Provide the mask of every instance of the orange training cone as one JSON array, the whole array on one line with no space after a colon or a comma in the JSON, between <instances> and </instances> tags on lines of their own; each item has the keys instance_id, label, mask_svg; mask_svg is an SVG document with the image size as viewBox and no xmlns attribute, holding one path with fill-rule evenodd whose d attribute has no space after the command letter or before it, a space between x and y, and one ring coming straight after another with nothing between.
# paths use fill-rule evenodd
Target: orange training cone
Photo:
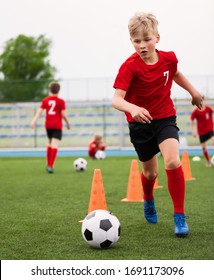
<instances>
[{"instance_id":1,"label":"orange training cone","mask_svg":"<svg viewBox=\"0 0 214 280\"><path fill-rule=\"evenodd\" d=\"M181 164L182 162L182 167L184 174L185 181L191 180L195 180L194 176L193 178L192 176L190 164L189 158L188 151L184 151L182 155Z\"/></svg>"},{"instance_id":2,"label":"orange training cone","mask_svg":"<svg viewBox=\"0 0 214 280\"><path fill-rule=\"evenodd\" d=\"M158 182L157 178L156 178L154 186L154 189L164 188L162 187L164 186L158 185Z\"/></svg>"},{"instance_id":3,"label":"orange training cone","mask_svg":"<svg viewBox=\"0 0 214 280\"><path fill-rule=\"evenodd\" d=\"M129 177L128 184L127 193L126 198L125 198L120 201L127 202L142 202L143 200L143 191L142 186L141 179L138 167L138 161L136 160L132 160L131 165Z\"/></svg>"},{"instance_id":4,"label":"orange training cone","mask_svg":"<svg viewBox=\"0 0 214 280\"><path fill-rule=\"evenodd\" d=\"M88 212L89 213L95 210L101 209L102 210L107 210L107 207L105 195L104 188L101 171L100 169L96 169L95 168L93 177L91 190L89 203ZM78 221L80 222L84 221L82 220Z\"/></svg>"},{"instance_id":5,"label":"orange training cone","mask_svg":"<svg viewBox=\"0 0 214 280\"><path fill-rule=\"evenodd\" d=\"M88 213L98 209L107 210L107 207L105 195L104 188L101 171L100 169L95 169L94 172L92 183L89 205L88 209Z\"/></svg>"}]
</instances>

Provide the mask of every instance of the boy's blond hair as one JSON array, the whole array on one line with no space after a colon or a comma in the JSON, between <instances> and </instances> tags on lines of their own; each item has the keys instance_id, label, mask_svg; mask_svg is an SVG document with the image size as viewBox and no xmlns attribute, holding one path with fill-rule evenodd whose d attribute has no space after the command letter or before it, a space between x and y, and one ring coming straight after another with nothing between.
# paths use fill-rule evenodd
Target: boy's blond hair
<instances>
[{"instance_id":1,"label":"boy's blond hair","mask_svg":"<svg viewBox=\"0 0 214 280\"><path fill-rule=\"evenodd\" d=\"M103 139L101 138L103 138L101 134L97 133L95 134L94 135L94 139L95 141L99 141Z\"/></svg>"},{"instance_id":2,"label":"boy's blond hair","mask_svg":"<svg viewBox=\"0 0 214 280\"><path fill-rule=\"evenodd\" d=\"M154 35L158 35L158 30L157 25L158 27L158 22L156 18L152 13L147 13L139 12L135 14L129 21L128 27L131 38L132 37L138 33L140 32L140 33L142 32L144 36L146 36L150 33L153 33Z\"/></svg>"}]
</instances>

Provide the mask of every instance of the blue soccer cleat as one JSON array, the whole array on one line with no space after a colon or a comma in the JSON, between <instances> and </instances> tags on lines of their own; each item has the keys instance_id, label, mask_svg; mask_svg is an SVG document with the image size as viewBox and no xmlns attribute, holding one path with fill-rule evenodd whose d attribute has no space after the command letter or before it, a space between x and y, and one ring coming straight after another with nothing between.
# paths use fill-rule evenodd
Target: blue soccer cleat
<instances>
[{"instance_id":1,"label":"blue soccer cleat","mask_svg":"<svg viewBox=\"0 0 214 280\"><path fill-rule=\"evenodd\" d=\"M149 202L145 200L144 201L144 215L146 219L149 222L147 223L151 223L153 224L157 223L157 215L155 207L154 199L153 199Z\"/></svg>"},{"instance_id":2,"label":"blue soccer cleat","mask_svg":"<svg viewBox=\"0 0 214 280\"><path fill-rule=\"evenodd\" d=\"M51 174L54 173L54 169L50 167L47 166L46 169L47 172Z\"/></svg>"},{"instance_id":3,"label":"blue soccer cleat","mask_svg":"<svg viewBox=\"0 0 214 280\"><path fill-rule=\"evenodd\" d=\"M189 218L187 217L183 214L175 213L174 216L175 229L174 230L175 235L179 237L184 237L189 234L189 230L188 226L186 222L186 218Z\"/></svg>"}]
</instances>

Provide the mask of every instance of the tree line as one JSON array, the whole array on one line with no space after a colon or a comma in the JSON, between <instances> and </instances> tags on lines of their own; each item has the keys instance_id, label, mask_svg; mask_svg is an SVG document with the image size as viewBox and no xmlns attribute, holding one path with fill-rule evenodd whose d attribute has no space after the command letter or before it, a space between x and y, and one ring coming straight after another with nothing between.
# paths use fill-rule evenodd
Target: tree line
<instances>
[{"instance_id":1,"label":"tree line","mask_svg":"<svg viewBox=\"0 0 214 280\"><path fill-rule=\"evenodd\" d=\"M28 102L39 101L47 95L47 89L50 81L55 80L55 76L57 69L51 65L49 58L52 41L43 35L36 37L21 35L11 39L6 42L1 55L0 56L0 102Z\"/></svg>"}]
</instances>

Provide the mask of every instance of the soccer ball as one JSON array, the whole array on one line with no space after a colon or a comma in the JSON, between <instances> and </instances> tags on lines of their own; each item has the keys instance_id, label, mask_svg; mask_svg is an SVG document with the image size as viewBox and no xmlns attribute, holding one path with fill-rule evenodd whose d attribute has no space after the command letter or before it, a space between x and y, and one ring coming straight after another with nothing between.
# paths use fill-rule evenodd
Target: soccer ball
<instances>
[{"instance_id":1,"label":"soccer ball","mask_svg":"<svg viewBox=\"0 0 214 280\"><path fill-rule=\"evenodd\" d=\"M100 150L98 150L95 155L95 158L99 160L102 160L106 158L106 155L104 151Z\"/></svg>"},{"instance_id":2,"label":"soccer ball","mask_svg":"<svg viewBox=\"0 0 214 280\"><path fill-rule=\"evenodd\" d=\"M210 161L212 166L214 166L214 155L212 156Z\"/></svg>"},{"instance_id":3,"label":"soccer ball","mask_svg":"<svg viewBox=\"0 0 214 280\"><path fill-rule=\"evenodd\" d=\"M117 217L108 211L106 210L95 210L88 214L83 221L82 226L82 230L81 228L83 238L88 245L95 248L108 248L118 241L120 237L120 223Z\"/></svg>"},{"instance_id":4,"label":"soccer ball","mask_svg":"<svg viewBox=\"0 0 214 280\"><path fill-rule=\"evenodd\" d=\"M75 170L78 171L85 171L87 167L87 162L86 160L82 158L79 158L75 160L73 164Z\"/></svg>"}]
</instances>

